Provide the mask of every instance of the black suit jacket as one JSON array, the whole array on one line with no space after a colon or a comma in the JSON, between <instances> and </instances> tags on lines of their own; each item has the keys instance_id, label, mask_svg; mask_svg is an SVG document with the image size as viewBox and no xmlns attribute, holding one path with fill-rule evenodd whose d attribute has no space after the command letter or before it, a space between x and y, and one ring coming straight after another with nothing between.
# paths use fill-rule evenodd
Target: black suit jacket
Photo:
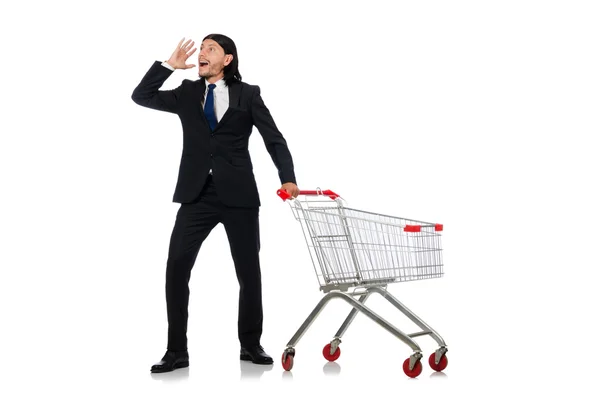
<instances>
[{"instance_id":1,"label":"black suit jacket","mask_svg":"<svg viewBox=\"0 0 600 397\"><path fill-rule=\"evenodd\" d=\"M132 94L132 99L136 104L149 108L177 114L181 122L183 133L183 147L177 183L173 197L174 202L185 203L193 201L199 195L211 168L219 199L226 205L238 207L260 207L260 200L248 147L250 136L254 125L256 126L279 173L279 179L282 184L288 182L296 183L292 158L286 142L261 98L259 86L238 82L228 87L229 93L229 107L212 133L203 111L203 103L206 84L204 78L193 80L186 79L174 90L158 90L173 72L156 61L150 68Z\"/></svg>"}]
</instances>

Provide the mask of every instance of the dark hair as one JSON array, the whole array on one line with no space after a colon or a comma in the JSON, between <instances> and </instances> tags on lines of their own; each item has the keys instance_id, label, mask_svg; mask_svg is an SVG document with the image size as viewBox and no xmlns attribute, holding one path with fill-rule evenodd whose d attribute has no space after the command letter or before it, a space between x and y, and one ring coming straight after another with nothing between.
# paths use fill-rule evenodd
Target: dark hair
<instances>
[{"instance_id":1,"label":"dark hair","mask_svg":"<svg viewBox=\"0 0 600 397\"><path fill-rule=\"evenodd\" d=\"M239 63L238 60L237 49L233 40L226 36L222 34L215 34L208 34L203 40L211 39L218 43L224 50L225 54L229 54L233 55L233 59L231 63L224 68L224 79L227 85L231 85L237 82L241 82L242 80L241 74L239 72L238 67Z\"/></svg>"}]
</instances>

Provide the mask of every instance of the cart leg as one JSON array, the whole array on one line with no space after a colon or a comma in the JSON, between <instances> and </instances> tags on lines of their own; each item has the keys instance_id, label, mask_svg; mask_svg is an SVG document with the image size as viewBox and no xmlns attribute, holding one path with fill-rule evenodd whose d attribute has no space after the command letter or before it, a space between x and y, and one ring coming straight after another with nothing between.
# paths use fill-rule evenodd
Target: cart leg
<instances>
[{"instance_id":1,"label":"cart leg","mask_svg":"<svg viewBox=\"0 0 600 397\"><path fill-rule=\"evenodd\" d=\"M330 355L333 355L338 348L341 343L341 338L355 318L358 312L357 308L353 307L345 320L339 329L336 333L333 339L330 343ZM361 304L364 304L371 292L366 291L358 300Z\"/></svg>"},{"instance_id":2,"label":"cart leg","mask_svg":"<svg viewBox=\"0 0 600 397\"><path fill-rule=\"evenodd\" d=\"M441 347L436 352L436 362L438 362L447 350L446 344L440 335L397 299L387 291L379 287L371 287L368 292L376 292L380 294L394 306L424 331L420 333L411 334L408 336L414 337L429 334L437 343Z\"/></svg>"},{"instance_id":3,"label":"cart leg","mask_svg":"<svg viewBox=\"0 0 600 397\"><path fill-rule=\"evenodd\" d=\"M414 351L416 359L420 358L421 349L418 344L413 341L408 335L399 330L380 316L367 307L361 302L355 299L346 293L339 291L331 291L324 296L316 306L288 343L286 349L287 354L293 354L295 346L328 302L334 298L339 298L346 301L357 310L361 312L398 338L408 345Z\"/></svg>"},{"instance_id":4,"label":"cart leg","mask_svg":"<svg viewBox=\"0 0 600 397\"><path fill-rule=\"evenodd\" d=\"M344 322L335 335L335 339L340 339L346 331L355 318L358 312L358 308L352 308L351 312L350 313L347 317ZM357 300L362 304L364 304L371 292L366 292L365 294L360 296L361 297Z\"/></svg>"},{"instance_id":5,"label":"cart leg","mask_svg":"<svg viewBox=\"0 0 600 397\"><path fill-rule=\"evenodd\" d=\"M286 351L291 351L299 341L316 318L326 305L334 296L332 292L325 294L324 296L315 307L290 340L287 345Z\"/></svg>"}]
</instances>

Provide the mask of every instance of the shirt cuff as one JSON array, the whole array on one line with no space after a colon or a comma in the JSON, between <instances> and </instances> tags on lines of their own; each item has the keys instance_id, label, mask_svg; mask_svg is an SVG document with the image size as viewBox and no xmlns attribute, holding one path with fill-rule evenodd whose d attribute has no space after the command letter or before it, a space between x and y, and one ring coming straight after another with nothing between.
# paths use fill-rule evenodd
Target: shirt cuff
<instances>
[{"instance_id":1,"label":"shirt cuff","mask_svg":"<svg viewBox=\"0 0 600 397\"><path fill-rule=\"evenodd\" d=\"M172 71L176 70L170 65L169 65L167 61L166 61L162 63L162 67L163 66L171 70Z\"/></svg>"}]
</instances>

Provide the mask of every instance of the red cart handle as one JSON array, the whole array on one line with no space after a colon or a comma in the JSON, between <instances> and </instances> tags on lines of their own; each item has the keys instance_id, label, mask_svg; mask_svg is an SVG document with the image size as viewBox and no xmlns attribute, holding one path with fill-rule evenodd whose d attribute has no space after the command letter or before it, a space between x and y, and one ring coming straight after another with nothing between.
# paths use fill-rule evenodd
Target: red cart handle
<instances>
[{"instance_id":1,"label":"red cart handle","mask_svg":"<svg viewBox=\"0 0 600 397\"><path fill-rule=\"evenodd\" d=\"M328 196L332 199L334 199L340 197L339 195L334 192L330 190L300 190L299 195L324 195ZM283 202L284 201L290 198L291 196L287 191L280 189L277 190L277 195L282 198Z\"/></svg>"}]
</instances>

